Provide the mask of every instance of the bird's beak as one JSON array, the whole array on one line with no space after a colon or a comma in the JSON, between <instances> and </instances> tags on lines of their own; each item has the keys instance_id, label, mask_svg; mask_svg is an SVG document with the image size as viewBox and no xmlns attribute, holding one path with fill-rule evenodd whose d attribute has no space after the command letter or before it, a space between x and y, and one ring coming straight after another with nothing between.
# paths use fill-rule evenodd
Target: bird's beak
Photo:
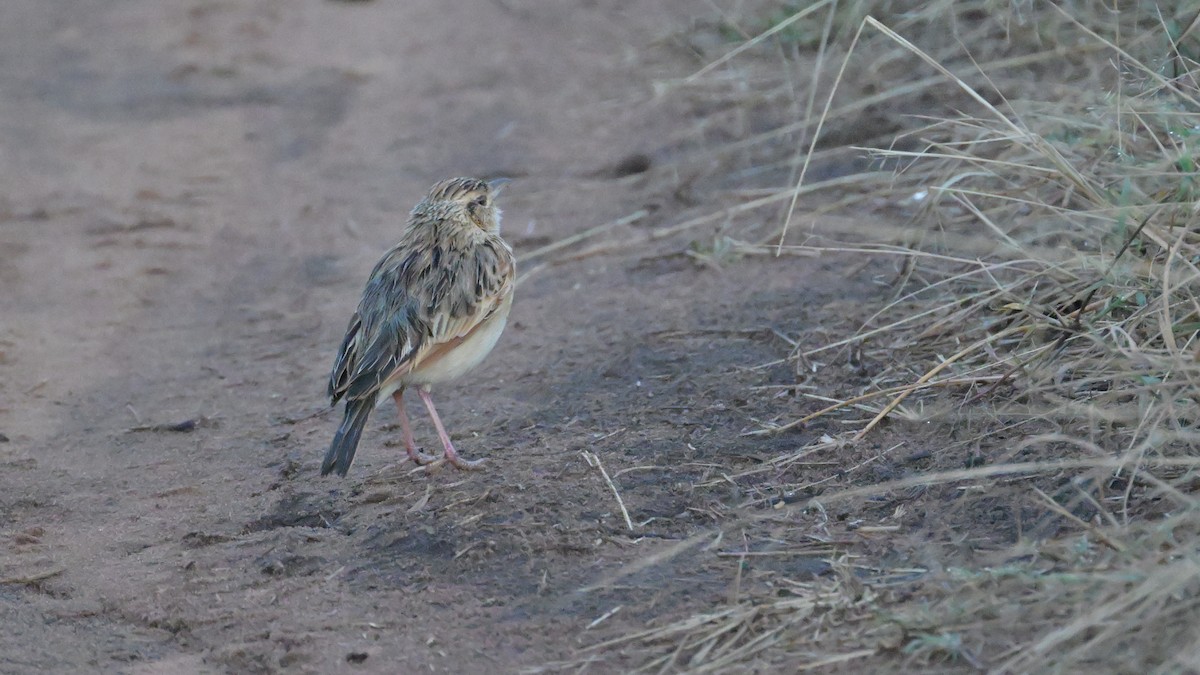
<instances>
[{"instance_id":1,"label":"bird's beak","mask_svg":"<svg viewBox=\"0 0 1200 675\"><path fill-rule=\"evenodd\" d=\"M500 193L504 186L511 182L511 179L506 177L498 177L487 182L493 196L494 196Z\"/></svg>"}]
</instances>

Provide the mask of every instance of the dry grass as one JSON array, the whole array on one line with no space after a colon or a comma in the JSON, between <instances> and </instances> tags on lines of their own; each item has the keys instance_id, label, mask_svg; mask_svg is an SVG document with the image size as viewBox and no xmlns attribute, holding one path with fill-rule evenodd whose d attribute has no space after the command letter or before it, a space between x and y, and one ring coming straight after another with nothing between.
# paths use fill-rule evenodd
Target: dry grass
<instances>
[{"instance_id":1,"label":"dry grass","mask_svg":"<svg viewBox=\"0 0 1200 675\"><path fill-rule=\"evenodd\" d=\"M733 595L722 607L591 646L632 656L649 672L731 672L788 664L789 669L935 668L1019 672L1186 672L1200 664L1200 431L1200 62L1200 10L1131 2L1119 12L1077 6L1069 13L1047 2L943 1L900 10L892 2L826 2L733 27L751 38L679 86L732 99L738 82L769 83L780 54L807 54L813 81L767 86L767 91L821 91L823 100L796 95L780 104L797 116L777 129L726 143L719 152L751 156L786 186L744 191L749 199L661 230L662 237L719 222L726 245L742 255L863 253L897 261L893 300L866 317L856 333L825 344L796 343L797 384L759 392L799 403L747 433L770 436L816 421L829 430L812 443L753 468L723 473L707 485L734 484L747 498L721 531L740 542L714 554L737 561ZM860 148L886 169L814 183L809 170L877 105L907 113L881 144ZM866 203L885 224L833 238L807 223L812 213L863 212ZM747 561L791 556L824 561L821 571L799 576L784 565L747 573ZM847 361L866 375L856 380L829 364Z\"/></svg>"}]
</instances>

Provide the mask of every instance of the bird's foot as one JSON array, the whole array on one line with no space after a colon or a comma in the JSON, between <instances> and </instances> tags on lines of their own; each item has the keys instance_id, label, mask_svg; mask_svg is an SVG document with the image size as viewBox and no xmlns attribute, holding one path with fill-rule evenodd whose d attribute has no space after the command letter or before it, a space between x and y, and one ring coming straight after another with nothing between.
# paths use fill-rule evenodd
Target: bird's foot
<instances>
[{"instance_id":1,"label":"bird's foot","mask_svg":"<svg viewBox=\"0 0 1200 675\"><path fill-rule=\"evenodd\" d=\"M434 475L438 473L448 466L458 470L469 471L483 470L486 461L485 459L467 460L456 455L452 457L448 456L439 457L430 462L425 463L421 463L408 473L413 474L424 473L430 475Z\"/></svg>"},{"instance_id":2,"label":"bird's foot","mask_svg":"<svg viewBox=\"0 0 1200 675\"><path fill-rule=\"evenodd\" d=\"M423 453L418 449L414 447L407 448L407 454L409 459L419 466L423 466L431 464L440 460L440 458Z\"/></svg>"},{"instance_id":3,"label":"bird's foot","mask_svg":"<svg viewBox=\"0 0 1200 675\"><path fill-rule=\"evenodd\" d=\"M455 468L461 470L479 470L483 469L486 461L485 459L469 460L464 459L451 449L448 449L445 453L442 459Z\"/></svg>"}]
</instances>

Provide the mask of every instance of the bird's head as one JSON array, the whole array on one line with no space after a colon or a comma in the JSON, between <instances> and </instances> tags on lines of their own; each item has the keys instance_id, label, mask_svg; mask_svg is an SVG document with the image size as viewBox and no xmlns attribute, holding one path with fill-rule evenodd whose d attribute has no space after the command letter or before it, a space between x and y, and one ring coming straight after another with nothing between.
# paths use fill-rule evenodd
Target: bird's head
<instances>
[{"instance_id":1,"label":"bird's head","mask_svg":"<svg viewBox=\"0 0 1200 675\"><path fill-rule=\"evenodd\" d=\"M423 203L431 205L435 204L446 211L447 215L457 220L470 223L491 234L498 234L500 226L501 212L495 203L495 198L508 179L497 179L487 182L473 178L453 178L439 182L433 186Z\"/></svg>"}]
</instances>

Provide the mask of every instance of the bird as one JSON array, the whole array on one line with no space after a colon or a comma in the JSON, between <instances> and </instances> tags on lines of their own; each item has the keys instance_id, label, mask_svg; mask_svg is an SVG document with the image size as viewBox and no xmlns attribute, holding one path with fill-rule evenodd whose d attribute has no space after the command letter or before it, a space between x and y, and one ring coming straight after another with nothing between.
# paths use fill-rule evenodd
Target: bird
<instances>
[{"instance_id":1,"label":"bird","mask_svg":"<svg viewBox=\"0 0 1200 675\"><path fill-rule=\"evenodd\" d=\"M516 277L516 262L512 249L500 236L501 212L494 201L506 179L488 181L460 176L437 182L412 210L400 240L382 256L370 274L356 311L351 317L329 379L328 392L333 407L344 400L344 415L321 465L321 475L347 475L370 412L391 397L397 408L407 456L419 466L443 460L457 469L478 469L484 460L466 460L457 453L431 399L431 386L462 376L477 365L492 351L505 327L512 304ZM415 388L427 409L444 449L441 459L422 453L416 446L402 396L408 387Z\"/></svg>"}]
</instances>

